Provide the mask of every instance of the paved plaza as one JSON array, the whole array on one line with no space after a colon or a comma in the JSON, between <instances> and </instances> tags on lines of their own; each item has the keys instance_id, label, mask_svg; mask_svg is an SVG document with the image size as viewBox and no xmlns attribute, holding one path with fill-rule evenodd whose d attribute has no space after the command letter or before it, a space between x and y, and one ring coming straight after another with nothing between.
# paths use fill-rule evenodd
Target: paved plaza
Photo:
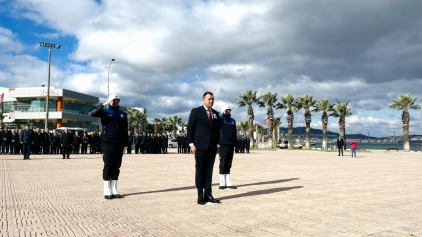
<instances>
[{"instance_id":1,"label":"paved plaza","mask_svg":"<svg viewBox=\"0 0 422 237\"><path fill-rule=\"evenodd\" d=\"M357 152L357 158L352 158L348 152L342 157L333 152L286 150L271 151L255 150L248 154L235 154L232 170L231 180L239 189L219 190L218 159L215 164L213 179L213 196L222 200L222 204L197 205L194 183L194 157L190 154L177 154L177 149L169 149L169 154L124 155L119 182L119 192L124 195L123 199L106 200L103 196L102 165L102 155L71 155L71 159L63 160L60 155L32 155L30 160L22 160L21 155L0 155L0 177L1 193L0 236L238 236L422 236L422 152Z\"/></svg>"}]
</instances>

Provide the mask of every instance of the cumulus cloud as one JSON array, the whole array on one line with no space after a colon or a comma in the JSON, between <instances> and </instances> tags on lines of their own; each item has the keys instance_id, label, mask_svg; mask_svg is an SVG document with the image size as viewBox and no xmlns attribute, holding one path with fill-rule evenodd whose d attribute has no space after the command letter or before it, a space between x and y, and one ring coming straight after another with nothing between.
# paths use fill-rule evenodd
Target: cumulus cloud
<instances>
[{"instance_id":1,"label":"cumulus cloud","mask_svg":"<svg viewBox=\"0 0 422 237\"><path fill-rule=\"evenodd\" d=\"M260 95L270 91L281 96L291 93L296 97L309 94L316 99L329 98L334 104L334 98L344 102L349 101L354 115L348 119L347 126L352 130L357 126L376 129L378 134L389 134L391 129L399 129L401 112L388 109L388 104L401 93L410 93L415 97L422 98L420 90L422 83L420 61L422 50L421 17L418 9L422 9L422 2L413 1L399 2L391 0L358 1L350 2L328 0L323 2L278 0L246 1L219 0L215 1L177 0L142 1L116 0L77 0L64 4L55 1L15 0L11 5L11 15L18 19L26 19L47 28L46 32L32 32L36 36L50 38L68 36L76 38L76 44L68 47L72 50L67 58L55 61L52 68L55 84L74 90L99 96L104 100L110 83L110 93L119 93L127 107L135 105L147 108L152 118L180 114L186 121L191 108L201 104L202 94L206 91L213 91L216 97L216 109L227 103L234 107L239 95L247 89L257 90ZM46 63L24 51L26 46L21 43L12 29L0 27L0 43L9 46L0 48L0 83L11 86L10 79L14 82L12 87L30 84L34 86L43 83L46 77ZM246 120L246 108L235 108L233 112L238 121ZM266 117L266 108L254 106L258 123ZM313 115L314 126L320 125L320 113ZM338 123L330 118L330 129L338 129ZM297 121L303 121L303 111L296 114ZM285 116L285 111L276 111L276 116ZM108 68L111 58L117 60ZM416 129L422 130L420 125L415 124ZM421 118L419 112L414 120ZM10 52L21 54L11 56Z\"/></svg>"}]
</instances>

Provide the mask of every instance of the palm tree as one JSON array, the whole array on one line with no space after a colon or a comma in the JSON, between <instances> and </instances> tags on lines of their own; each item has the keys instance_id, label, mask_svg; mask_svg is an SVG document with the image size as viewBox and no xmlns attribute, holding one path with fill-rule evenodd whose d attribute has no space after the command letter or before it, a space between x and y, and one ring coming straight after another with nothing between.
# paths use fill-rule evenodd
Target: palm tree
<instances>
[{"instance_id":1,"label":"palm tree","mask_svg":"<svg viewBox=\"0 0 422 237\"><path fill-rule=\"evenodd\" d=\"M235 103L240 107L248 106L247 115L248 115L249 129L249 136L251 139L251 147L253 148L254 146L253 131L254 111L252 106L254 103L258 103L257 91L252 92L252 91L248 89L238 97L240 97L240 100Z\"/></svg>"},{"instance_id":2,"label":"palm tree","mask_svg":"<svg viewBox=\"0 0 422 237\"><path fill-rule=\"evenodd\" d=\"M144 124L146 121L148 117L147 115L137 110L134 110L131 114L131 115L133 119L133 123L135 126L135 133L140 132L141 134L144 130ZM140 131L137 130L139 129Z\"/></svg>"},{"instance_id":3,"label":"palm tree","mask_svg":"<svg viewBox=\"0 0 422 237\"><path fill-rule=\"evenodd\" d=\"M166 134L166 131L169 124L168 121L168 119L164 117L165 118L161 118L159 121L159 124L162 129L162 134Z\"/></svg>"},{"instance_id":4,"label":"palm tree","mask_svg":"<svg viewBox=\"0 0 422 237\"><path fill-rule=\"evenodd\" d=\"M297 97L298 107L303 108L305 109L304 118L305 118L306 126L306 149L310 149L310 133L311 115L311 108L315 106L316 101L312 99L314 98L313 97L307 94L305 96Z\"/></svg>"},{"instance_id":5,"label":"palm tree","mask_svg":"<svg viewBox=\"0 0 422 237\"><path fill-rule=\"evenodd\" d=\"M410 94L402 94L397 97L398 98L391 100L394 102L389 105L389 109L390 108L397 110L402 110L402 118L403 128L404 138L403 149L406 153L410 151L409 137L410 115L408 111L410 109L417 110L421 109L421 105L415 104L417 98L411 98Z\"/></svg>"},{"instance_id":6,"label":"palm tree","mask_svg":"<svg viewBox=\"0 0 422 237\"><path fill-rule=\"evenodd\" d=\"M329 114L328 116L327 112L331 110L334 105L329 103L328 99L326 98L324 98L319 101L317 101L313 110L311 111L316 112L322 112L321 118L323 134L322 149L325 150L327 149L327 127Z\"/></svg>"},{"instance_id":7,"label":"palm tree","mask_svg":"<svg viewBox=\"0 0 422 237\"><path fill-rule=\"evenodd\" d=\"M279 127L281 123L281 116L279 117L275 117L273 121L273 139L276 144L277 142L278 141L280 136L279 135Z\"/></svg>"},{"instance_id":8,"label":"palm tree","mask_svg":"<svg viewBox=\"0 0 422 237\"><path fill-rule=\"evenodd\" d=\"M263 107L267 106L267 110L268 128L268 139L269 147L272 148L274 147L273 136L273 127L274 113L272 108L276 106L277 98L277 93L272 94L271 92L268 92L259 97L259 99L258 103L259 107Z\"/></svg>"},{"instance_id":9,"label":"palm tree","mask_svg":"<svg viewBox=\"0 0 422 237\"><path fill-rule=\"evenodd\" d=\"M183 133L185 133L185 129L183 128L187 127L188 123L186 122L181 121L179 124L179 125L181 128L181 133L185 134Z\"/></svg>"},{"instance_id":10,"label":"palm tree","mask_svg":"<svg viewBox=\"0 0 422 237\"><path fill-rule=\"evenodd\" d=\"M135 122L135 112L137 111L132 108L128 108L126 112L127 116L128 124L128 130L129 132L131 127Z\"/></svg>"},{"instance_id":11,"label":"palm tree","mask_svg":"<svg viewBox=\"0 0 422 237\"><path fill-rule=\"evenodd\" d=\"M154 134L157 134L157 124L160 123L160 119L158 118L153 118L154 128Z\"/></svg>"},{"instance_id":12,"label":"palm tree","mask_svg":"<svg viewBox=\"0 0 422 237\"><path fill-rule=\"evenodd\" d=\"M347 106L350 101L344 104L335 99L338 103L333 106L330 110L331 114L328 115L330 116L338 118L339 118L339 122L340 136L344 138L345 143L346 145L345 131L346 123L345 118L351 115L352 115L351 109L347 107Z\"/></svg>"},{"instance_id":13,"label":"palm tree","mask_svg":"<svg viewBox=\"0 0 422 237\"><path fill-rule=\"evenodd\" d=\"M249 122L247 121L242 121L238 123L237 124L237 128L236 126L237 131L241 131L242 133L242 134L246 135L247 132L249 128Z\"/></svg>"},{"instance_id":14,"label":"palm tree","mask_svg":"<svg viewBox=\"0 0 422 237\"><path fill-rule=\"evenodd\" d=\"M168 121L169 123L172 127L172 136L174 140L176 137L177 129L177 125L181 123L182 122L182 118L176 115L172 116L174 117L169 116Z\"/></svg>"},{"instance_id":15,"label":"palm tree","mask_svg":"<svg viewBox=\"0 0 422 237\"><path fill-rule=\"evenodd\" d=\"M288 147L289 149L293 149L293 132L294 112L299 112L300 107L297 106L297 102L291 94L290 93L285 96L286 97L281 97L279 103L277 103L276 108L279 109L287 109L287 114L286 118L288 127Z\"/></svg>"}]
</instances>

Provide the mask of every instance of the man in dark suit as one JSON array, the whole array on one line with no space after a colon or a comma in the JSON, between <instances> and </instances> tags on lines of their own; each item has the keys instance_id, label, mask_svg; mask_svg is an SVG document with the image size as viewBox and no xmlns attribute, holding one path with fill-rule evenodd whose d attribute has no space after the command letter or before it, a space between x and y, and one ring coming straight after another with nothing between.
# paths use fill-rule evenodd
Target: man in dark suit
<instances>
[{"instance_id":1,"label":"man in dark suit","mask_svg":"<svg viewBox=\"0 0 422 237\"><path fill-rule=\"evenodd\" d=\"M218 151L219 137L219 113L212 108L214 101L214 95L210 92L205 92L203 95L203 105L197 108L192 109L189 118L187 130L187 137L190 148L195 157L195 166L196 170L195 175L195 183L197 188L198 196L197 204L203 205L208 202L219 203L221 202L212 196L212 191L211 187L213 168L215 160L215 157Z\"/></svg>"},{"instance_id":2,"label":"man in dark suit","mask_svg":"<svg viewBox=\"0 0 422 237\"><path fill-rule=\"evenodd\" d=\"M60 141L62 149L62 159L70 159L70 155L74 141L73 135L71 133L68 129L65 129L63 134L61 136Z\"/></svg>"},{"instance_id":3,"label":"man in dark suit","mask_svg":"<svg viewBox=\"0 0 422 237\"><path fill-rule=\"evenodd\" d=\"M340 135L337 141L338 155L339 157L341 152L341 156L343 156L343 154L344 140L343 139Z\"/></svg>"}]
</instances>

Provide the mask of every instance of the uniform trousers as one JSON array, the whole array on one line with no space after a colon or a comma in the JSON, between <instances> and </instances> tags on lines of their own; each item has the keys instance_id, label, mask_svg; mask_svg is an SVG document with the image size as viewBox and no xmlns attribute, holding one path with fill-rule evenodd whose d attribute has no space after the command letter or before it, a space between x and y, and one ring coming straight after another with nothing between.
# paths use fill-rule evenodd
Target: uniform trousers
<instances>
[{"instance_id":1,"label":"uniform trousers","mask_svg":"<svg viewBox=\"0 0 422 237\"><path fill-rule=\"evenodd\" d=\"M31 144L27 143L24 143L22 144L23 148L23 154L25 159L28 159L31 153Z\"/></svg>"},{"instance_id":2,"label":"uniform trousers","mask_svg":"<svg viewBox=\"0 0 422 237\"><path fill-rule=\"evenodd\" d=\"M196 161L195 166L196 170L195 171L195 183L198 193L198 198L204 198L204 191L205 193L205 197L212 196L212 191L211 186L212 180L212 176L216 153L216 148L212 149L208 148L207 150L196 150L195 161Z\"/></svg>"},{"instance_id":3,"label":"uniform trousers","mask_svg":"<svg viewBox=\"0 0 422 237\"><path fill-rule=\"evenodd\" d=\"M219 154L220 158L219 173L222 174L230 174L230 171L232 164L234 152L234 146L228 145L222 145L220 144Z\"/></svg>"},{"instance_id":4,"label":"uniform trousers","mask_svg":"<svg viewBox=\"0 0 422 237\"><path fill-rule=\"evenodd\" d=\"M107 142L103 142L101 145L101 150L102 148L104 166L103 171L103 180L107 181L110 180L118 180L118 179L120 172L120 167L121 167L124 148L124 146L120 144L118 144Z\"/></svg>"}]
</instances>

